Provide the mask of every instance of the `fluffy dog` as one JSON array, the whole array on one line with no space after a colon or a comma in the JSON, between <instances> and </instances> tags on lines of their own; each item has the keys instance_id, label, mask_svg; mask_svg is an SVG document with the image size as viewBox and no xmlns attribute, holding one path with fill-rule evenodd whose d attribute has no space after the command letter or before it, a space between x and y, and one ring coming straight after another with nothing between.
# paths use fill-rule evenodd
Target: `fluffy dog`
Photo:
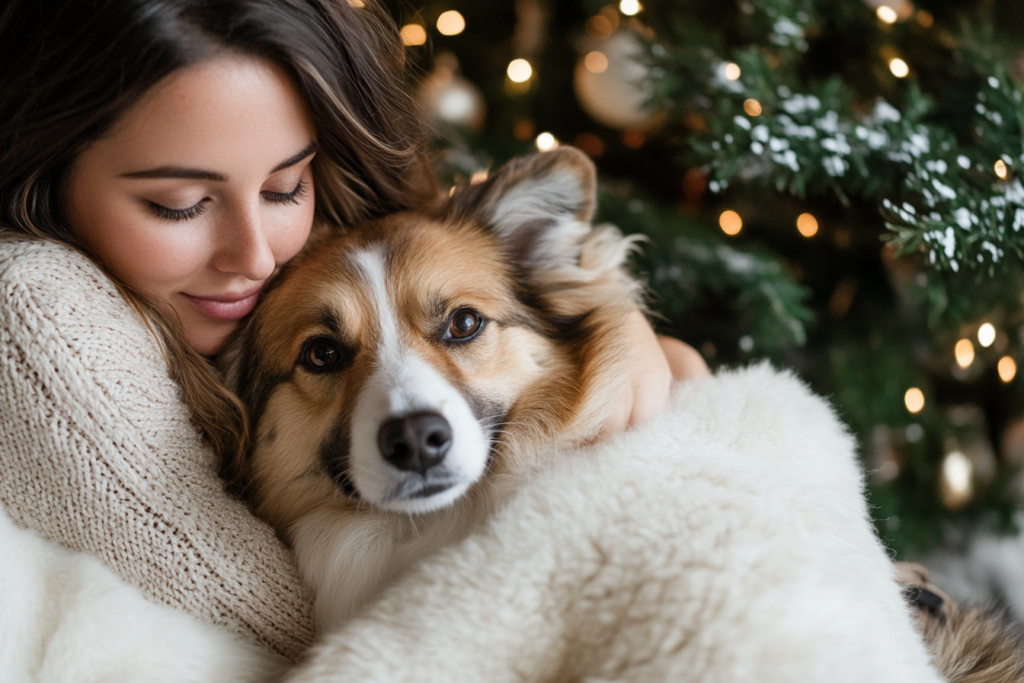
<instances>
[{"instance_id":1,"label":"fluffy dog","mask_svg":"<svg viewBox=\"0 0 1024 683\"><path fill-rule=\"evenodd\" d=\"M255 446L245 467L256 511L279 529L289 529L303 565L318 594L318 615L327 627L344 621L355 608L418 559L464 534L501 499L500 488L530 471L553 446L580 442L595 436L609 410L607 388L620 380L622 325L627 313L637 308L639 287L621 268L633 242L611 228L591 229L596 181L591 161L573 149L513 161L484 184L463 187L433 212L398 214L312 243L264 295L258 311L226 356L228 379L248 407L255 427Z\"/></svg>"},{"instance_id":2,"label":"fluffy dog","mask_svg":"<svg viewBox=\"0 0 1024 683\"><path fill-rule=\"evenodd\" d=\"M316 241L276 279L226 358L226 377L250 409L256 432L246 468L256 509L291 539L301 568L317 594L318 618L331 635L296 681L583 681L938 681L868 517L854 444L826 404L791 377L761 367L677 388L667 410L641 428L592 445L608 411L611 389L623 379L623 320L637 305L638 287L621 266L632 244L610 228L591 228L595 197L594 167L579 151L564 149L512 162L483 183L461 188L447 201L425 212L399 214Z\"/></svg>"}]
</instances>

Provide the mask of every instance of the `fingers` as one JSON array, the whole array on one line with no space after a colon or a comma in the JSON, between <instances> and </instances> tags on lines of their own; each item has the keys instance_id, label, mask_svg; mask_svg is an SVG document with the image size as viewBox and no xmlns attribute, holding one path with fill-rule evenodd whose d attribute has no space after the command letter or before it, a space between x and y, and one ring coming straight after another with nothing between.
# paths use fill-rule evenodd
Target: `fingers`
<instances>
[{"instance_id":1,"label":"fingers","mask_svg":"<svg viewBox=\"0 0 1024 683\"><path fill-rule=\"evenodd\" d=\"M624 428L641 423L662 409L667 402L672 379L671 368L661 348L657 336L643 314L638 311L631 314L630 322L631 348L633 355L633 371L628 393L630 400L630 408Z\"/></svg>"},{"instance_id":2,"label":"fingers","mask_svg":"<svg viewBox=\"0 0 1024 683\"><path fill-rule=\"evenodd\" d=\"M626 430L630 424L634 401L632 386L627 386L625 390L621 391L618 397L615 405L610 415L606 418L601 430L600 439Z\"/></svg>"},{"instance_id":3,"label":"fingers","mask_svg":"<svg viewBox=\"0 0 1024 683\"><path fill-rule=\"evenodd\" d=\"M614 389L618 392L613 409L603 425L601 433L602 437L616 433L643 422L657 413L667 404L672 380L681 381L709 375L710 371L701 355L692 347L676 339L657 335L641 312L635 311L627 321L627 345L630 355L630 372L628 380L621 386Z\"/></svg>"},{"instance_id":4,"label":"fingers","mask_svg":"<svg viewBox=\"0 0 1024 683\"><path fill-rule=\"evenodd\" d=\"M675 380L681 381L710 375L710 371L702 356L691 346L677 339L659 335L657 338Z\"/></svg>"},{"instance_id":5,"label":"fingers","mask_svg":"<svg viewBox=\"0 0 1024 683\"><path fill-rule=\"evenodd\" d=\"M667 403L671 386L672 376L668 363L655 340L652 340L648 358L634 377L632 409L628 421L628 426L632 426L642 423L662 409Z\"/></svg>"}]
</instances>

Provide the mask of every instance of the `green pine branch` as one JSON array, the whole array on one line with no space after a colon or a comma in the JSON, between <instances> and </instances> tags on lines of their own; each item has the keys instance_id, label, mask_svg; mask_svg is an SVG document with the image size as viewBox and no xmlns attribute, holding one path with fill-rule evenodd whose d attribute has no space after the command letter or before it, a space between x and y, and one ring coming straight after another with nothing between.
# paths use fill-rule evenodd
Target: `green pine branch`
<instances>
[{"instance_id":1,"label":"green pine branch","mask_svg":"<svg viewBox=\"0 0 1024 683\"><path fill-rule=\"evenodd\" d=\"M974 114L966 135L937 113L932 101L911 78L898 107L879 97L866 104L865 95L836 76L820 81L804 75L800 57L817 13L801 0L774 0L751 11L770 27L744 44L727 47L713 39L679 45L676 38L715 34L712 28L693 24L661 33L647 44L651 68L652 104L673 115L695 108L707 119L707 132L690 134L690 161L704 165L711 174L711 191L723 191L736 181L757 182L798 197L833 193L846 203L853 197L874 204L883 215L902 254L921 250L937 270L980 269L993 276L1024 260L1024 187L1016 174L1024 169L1024 140L1022 136L1021 95L990 51L977 49L966 34L955 58L972 65L976 87ZM726 79L722 66L730 61L740 66L743 75L736 82ZM758 116L743 110L746 101L755 99L762 110ZM839 4L857 5L863 15L868 12L858 0L840 0Z\"/></svg>"}]
</instances>

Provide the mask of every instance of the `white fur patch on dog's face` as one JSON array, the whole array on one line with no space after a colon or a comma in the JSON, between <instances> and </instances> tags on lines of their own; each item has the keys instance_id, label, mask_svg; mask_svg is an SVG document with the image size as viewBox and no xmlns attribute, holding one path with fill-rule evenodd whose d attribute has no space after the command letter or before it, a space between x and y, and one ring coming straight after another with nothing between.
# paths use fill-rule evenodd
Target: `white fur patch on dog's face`
<instances>
[{"instance_id":1,"label":"white fur patch on dog's face","mask_svg":"<svg viewBox=\"0 0 1024 683\"><path fill-rule=\"evenodd\" d=\"M460 497L485 472L491 443L463 395L439 372L402 341L393 301L388 291L384 257L378 250L366 249L351 254L351 261L363 280L375 310L378 334L375 366L356 400L351 425L350 479L362 498L376 507L397 512L421 513L447 506ZM383 425L391 420L419 412L437 413L446 420L451 429L451 444L442 461L424 472L402 470L389 463L381 453L378 436Z\"/></svg>"}]
</instances>

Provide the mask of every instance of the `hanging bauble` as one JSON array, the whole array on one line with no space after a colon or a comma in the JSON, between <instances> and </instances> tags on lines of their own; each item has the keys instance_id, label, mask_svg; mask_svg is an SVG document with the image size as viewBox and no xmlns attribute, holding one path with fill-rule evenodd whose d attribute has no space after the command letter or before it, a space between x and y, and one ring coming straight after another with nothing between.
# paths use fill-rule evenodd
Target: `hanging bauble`
<instances>
[{"instance_id":1,"label":"hanging bauble","mask_svg":"<svg viewBox=\"0 0 1024 683\"><path fill-rule=\"evenodd\" d=\"M643 106L651 95L650 87L644 84L649 75L648 67L641 60L642 47L635 34L627 30L619 30L604 40L588 41L575 70L574 84L578 100L585 111L595 120L609 127L620 129L647 129L655 122L655 115Z\"/></svg>"},{"instance_id":2,"label":"hanging bauble","mask_svg":"<svg viewBox=\"0 0 1024 683\"><path fill-rule=\"evenodd\" d=\"M417 93L417 98L429 119L439 126L455 126L478 130L483 124L486 113L484 98L477 87L458 73L458 61L449 52L437 56L434 70L422 83Z\"/></svg>"},{"instance_id":3,"label":"hanging bauble","mask_svg":"<svg viewBox=\"0 0 1024 683\"><path fill-rule=\"evenodd\" d=\"M946 508L952 511L957 511L967 506L973 498L975 493L975 475L972 461L962 450L955 441L949 441L946 446L939 472L939 496Z\"/></svg>"},{"instance_id":4,"label":"hanging bauble","mask_svg":"<svg viewBox=\"0 0 1024 683\"><path fill-rule=\"evenodd\" d=\"M954 406L947 411L947 421L951 429L944 446L944 454L939 473L939 493L943 503L949 509L955 511L967 506L976 496L979 488L983 489L994 480L999 466L994 449L989 439L984 414L980 407L973 405Z\"/></svg>"}]
</instances>

